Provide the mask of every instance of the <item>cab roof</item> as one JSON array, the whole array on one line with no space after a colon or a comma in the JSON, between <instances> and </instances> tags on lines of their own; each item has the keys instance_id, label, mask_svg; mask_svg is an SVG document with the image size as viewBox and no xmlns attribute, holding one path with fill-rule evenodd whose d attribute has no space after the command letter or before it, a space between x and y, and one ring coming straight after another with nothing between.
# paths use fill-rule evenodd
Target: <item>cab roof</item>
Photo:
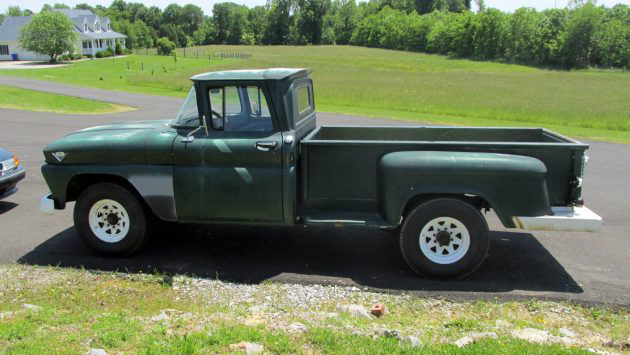
<instances>
[{"instance_id":1,"label":"cab roof","mask_svg":"<svg viewBox=\"0 0 630 355\"><path fill-rule=\"evenodd\" d=\"M239 70L217 71L204 73L193 76L190 80L198 81L217 80L221 81L242 80L280 80L295 77L301 77L308 76L313 70L306 68L270 68L268 69L255 69Z\"/></svg>"}]
</instances>

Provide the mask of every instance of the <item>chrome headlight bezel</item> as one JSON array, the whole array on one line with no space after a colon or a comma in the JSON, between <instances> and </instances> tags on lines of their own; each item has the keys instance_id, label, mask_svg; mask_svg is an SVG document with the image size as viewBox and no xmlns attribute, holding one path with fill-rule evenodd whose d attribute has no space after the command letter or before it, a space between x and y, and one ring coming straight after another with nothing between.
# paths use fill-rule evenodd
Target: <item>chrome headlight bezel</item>
<instances>
[{"instance_id":1,"label":"chrome headlight bezel","mask_svg":"<svg viewBox=\"0 0 630 355\"><path fill-rule=\"evenodd\" d=\"M51 154L57 161L61 163L67 156L67 153L62 151L55 151L57 152L52 152Z\"/></svg>"}]
</instances>

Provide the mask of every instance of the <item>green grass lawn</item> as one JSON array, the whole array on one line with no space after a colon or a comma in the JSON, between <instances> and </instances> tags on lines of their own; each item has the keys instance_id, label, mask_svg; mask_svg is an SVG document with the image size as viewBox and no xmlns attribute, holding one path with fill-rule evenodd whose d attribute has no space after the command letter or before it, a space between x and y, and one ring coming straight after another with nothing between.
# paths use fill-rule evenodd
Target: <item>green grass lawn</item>
<instances>
[{"instance_id":1,"label":"green grass lawn","mask_svg":"<svg viewBox=\"0 0 630 355\"><path fill-rule=\"evenodd\" d=\"M223 69L282 67L308 67L314 70L317 110L323 111L376 116L440 123L466 125L527 126L544 126L570 136L630 143L630 72L609 70L559 71L547 70L518 65L450 59L443 56L346 46L208 46L186 49L187 57L201 52L200 58L183 58L183 49L179 49L177 63L171 58L141 55L117 59L79 62L71 67L22 71L0 71L0 75L13 75L60 81L111 89L169 95L183 96L190 85L188 77L200 72ZM209 53L230 52L252 53L252 59L207 59Z\"/></svg>"},{"instance_id":2,"label":"green grass lawn","mask_svg":"<svg viewBox=\"0 0 630 355\"><path fill-rule=\"evenodd\" d=\"M230 346L244 341L260 344L266 353L345 354L456 354L547 354L588 353L586 349L617 351L626 346L630 329L629 314L626 310L584 307L563 303L532 301L525 302L463 301L459 302L361 291L335 286L310 286L263 283L259 285L243 285L176 275L172 277L156 274L96 273L68 268L15 265L0 265L0 354L85 354L91 349L104 349L107 353L188 354L233 353ZM344 313L337 313L337 303L355 303L369 306L374 300L388 304L388 312L381 318L356 318ZM513 336L513 332L526 328L545 330L554 339L541 344L532 343ZM496 338L486 338L459 349L453 342L472 332L493 332ZM383 335L376 329L387 329L399 332L401 338L414 335L422 345L413 347L405 341ZM298 322L303 326L301 330L293 332L289 326ZM573 332L568 343L561 341L567 330Z\"/></svg>"},{"instance_id":3,"label":"green grass lawn","mask_svg":"<svg viewBox=\"0 0 630 355\"><path fill-rule=\"evenodd\" d=\"M49 112L69 114L101 114L128 111L133 110L133 108L122 105L90 100L67 96L35 91L16 88L0 85L0 108L4 108L35 111Z\"/></svg>"}]
</instances>

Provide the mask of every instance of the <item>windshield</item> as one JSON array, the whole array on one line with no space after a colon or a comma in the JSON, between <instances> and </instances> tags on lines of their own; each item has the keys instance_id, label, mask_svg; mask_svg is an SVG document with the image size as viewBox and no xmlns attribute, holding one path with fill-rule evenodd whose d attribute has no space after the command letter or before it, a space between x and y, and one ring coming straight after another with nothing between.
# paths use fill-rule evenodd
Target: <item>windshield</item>
<instances>
[{"instance_id":1,"label":"windshield","mask_svg":"<svg viewBox=\"0 0 630 355\"><path fill-rule=\"evenodd\" d=\"M200 122L198 109L197 105L196 92L194 86L190 91L184 103L180 109L175 119L171 123L172 126L189 127L196 127L200 126Z\"/></svg>"}]
</instances>

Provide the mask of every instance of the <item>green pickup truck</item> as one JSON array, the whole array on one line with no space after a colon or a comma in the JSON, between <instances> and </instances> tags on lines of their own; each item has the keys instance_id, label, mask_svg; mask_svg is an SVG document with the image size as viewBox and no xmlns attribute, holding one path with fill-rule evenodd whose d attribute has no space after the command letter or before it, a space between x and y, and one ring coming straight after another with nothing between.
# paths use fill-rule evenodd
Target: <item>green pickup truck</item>
<instances>
[{"instance_id":1,"label":"green pickup truck","mask_svg":"<svg viewBox=\"0 0 630 355\"><path fill-rule=\"evenodd\" d=\"M74 200L74 224L80 238L92 248L107 255L128 255L141 247L160 220L184 223L226 223L268 225L328 225L338 227L358 226L387 229L399 234L401 253L412 270L421 275L431 277L460 277L474 271L486 257L489 245L489 229L482 212L492 209L505 227L543 230L598 231L602 219L583 205L581 190L587 145L540 128L407 127L361 127L317 126L313 83L309 69L268 69L210 72L192 77L193 87L175 119L164 121L147 121L105 125L80 130L51 143L44 149L45 161L42 171L51 193L42 199L40 208L48 214Z\"/></svg>"}]
</instances>

